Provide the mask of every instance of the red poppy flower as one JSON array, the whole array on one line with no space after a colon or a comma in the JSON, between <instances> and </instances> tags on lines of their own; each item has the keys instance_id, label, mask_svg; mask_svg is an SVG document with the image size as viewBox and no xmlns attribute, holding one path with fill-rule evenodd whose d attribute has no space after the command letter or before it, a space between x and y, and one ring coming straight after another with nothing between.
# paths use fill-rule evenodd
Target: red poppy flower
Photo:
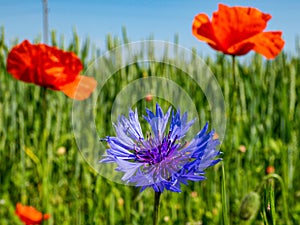
<instances>
[{"instance_id":1,"label":"red poppy flower","mask_svg":"<svg viewBox=\"0 0 300 225\"><path fill-rule=\"evenodd\" d=\"M78 75L83 68L81 61L73 52L66 52L56 48L43 44L32 44L26 40L13 48L8 55L7 62L7 71L16 79L48 88L61 91L71 98L82 100L88 98L95 88L97 83L95 79L91 77Z\"/></svg>"},{"instance_id":2,"label":"red poppy flower","mask_svg":"<svg viewBox=\"0 0 300 225\"><path fill-rule=\"evenodd\" d=\"M271 59L277 56L284 46L284 42L281 37L282 33L281 31L275 31L263 32L267 25L267 21L271 19L271 14L262 13L258 9L249 7L229 7L220 3L219 6L218 11L213 13L211 21L206 14L198 14L194 19L192 26L192 32L199 40L204 41L214 49L230 55L242 55L246 54L251 50L252 50L265 56L266 58Z\"/></svg>"},{"instance_id":3,"label":"red poppy flower","mask_svg":"<svg viewBox=\"0 0 300 225\"><path fill-rule=\"evenodd\" d=\"M43 214L35 209L34 207L30 206L24 206L20 203L17 203L16 206L16 210L15 212L16 214L25 225L36 225L41 224L42 221L50 218L50 215L48 214Z\"/></svg>"}]
</instances>

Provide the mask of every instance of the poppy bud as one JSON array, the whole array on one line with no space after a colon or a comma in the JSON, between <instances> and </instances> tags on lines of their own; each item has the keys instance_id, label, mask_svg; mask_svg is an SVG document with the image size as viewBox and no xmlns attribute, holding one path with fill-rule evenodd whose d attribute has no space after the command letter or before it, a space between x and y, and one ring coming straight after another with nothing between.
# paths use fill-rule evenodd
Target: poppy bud
<instances>
[{"instance_id":1,"label":"poppy bud","mask_svg":"<svg viewBox=\"0 0 300 225\"><path fill-rule=\"evenodd\" d=\"M258 193L251 191L253 192L248 193L243 199L241 203L240 210L240 218L243 220L250 220L254 218L257 214L260 207L260 197Z\"/></svg>"}]
</instances>

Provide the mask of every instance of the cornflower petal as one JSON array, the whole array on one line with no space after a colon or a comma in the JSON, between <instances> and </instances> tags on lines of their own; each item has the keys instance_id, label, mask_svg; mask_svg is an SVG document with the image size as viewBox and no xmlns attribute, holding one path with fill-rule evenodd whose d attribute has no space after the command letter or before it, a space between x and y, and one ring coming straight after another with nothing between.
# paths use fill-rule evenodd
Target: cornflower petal
<instances>
[{"instance_id":1,"label":"cornflower petal","mask_svg":"<svg viewBox=\"0 0 300 225\"><path fill-rule=\"evenodd\" d=\"M150 125L155 136L156 137L160 139L164 134L165 129L170 115L171 108L170 107L165 116L159 104L156 104L156 115L148 109L146 109L146 111L148 115L148 117L144 116L144 118Z\"/></svg>"}]
</instances>

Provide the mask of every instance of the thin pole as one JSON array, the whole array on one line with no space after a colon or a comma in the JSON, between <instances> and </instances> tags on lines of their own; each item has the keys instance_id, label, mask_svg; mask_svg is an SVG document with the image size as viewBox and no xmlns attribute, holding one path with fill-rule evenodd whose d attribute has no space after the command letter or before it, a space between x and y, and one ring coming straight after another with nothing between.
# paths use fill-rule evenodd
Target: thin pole
<instances>
[{"instance_id":1,"label":"thin pole","mask_svg":"<svg viewBox=\"0 0 300 225\"><path fill-rule=\"evenodd\" d=\"M43 0L43 39L45 44L48 44L48 0Z\"/></svg>"}]
</instances>

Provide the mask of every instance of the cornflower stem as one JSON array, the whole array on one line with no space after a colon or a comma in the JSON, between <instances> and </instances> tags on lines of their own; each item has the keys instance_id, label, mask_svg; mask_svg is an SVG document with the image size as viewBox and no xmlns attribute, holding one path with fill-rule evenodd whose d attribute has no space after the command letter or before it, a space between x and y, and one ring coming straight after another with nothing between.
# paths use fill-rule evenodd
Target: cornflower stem
<instances>
[{"instance_id":1,"label":"cornflower stem","mask_svg":"<svg viewBox=\"0 0 300 225\"><path fill-rule=\"evenodd\" d=\"M224 163L222 163L222 190L221 188L222 192L221 191L222 199L222 213L223 225L229 225L228 210L227 198L226 191L226 185L225 172Z\"/></svg>"},{"instance_id":2,"label":"cornflower stem","mask_svg":"<svg viewBox=\"0 0 300 225\"><path fill-rule=\"evenodd\" d=\"M160 200L161 192L155 192L154 199L154 203L153 218L153 225L158 225L158 218L159 204Z\"/></svg>"}]
</instances>

